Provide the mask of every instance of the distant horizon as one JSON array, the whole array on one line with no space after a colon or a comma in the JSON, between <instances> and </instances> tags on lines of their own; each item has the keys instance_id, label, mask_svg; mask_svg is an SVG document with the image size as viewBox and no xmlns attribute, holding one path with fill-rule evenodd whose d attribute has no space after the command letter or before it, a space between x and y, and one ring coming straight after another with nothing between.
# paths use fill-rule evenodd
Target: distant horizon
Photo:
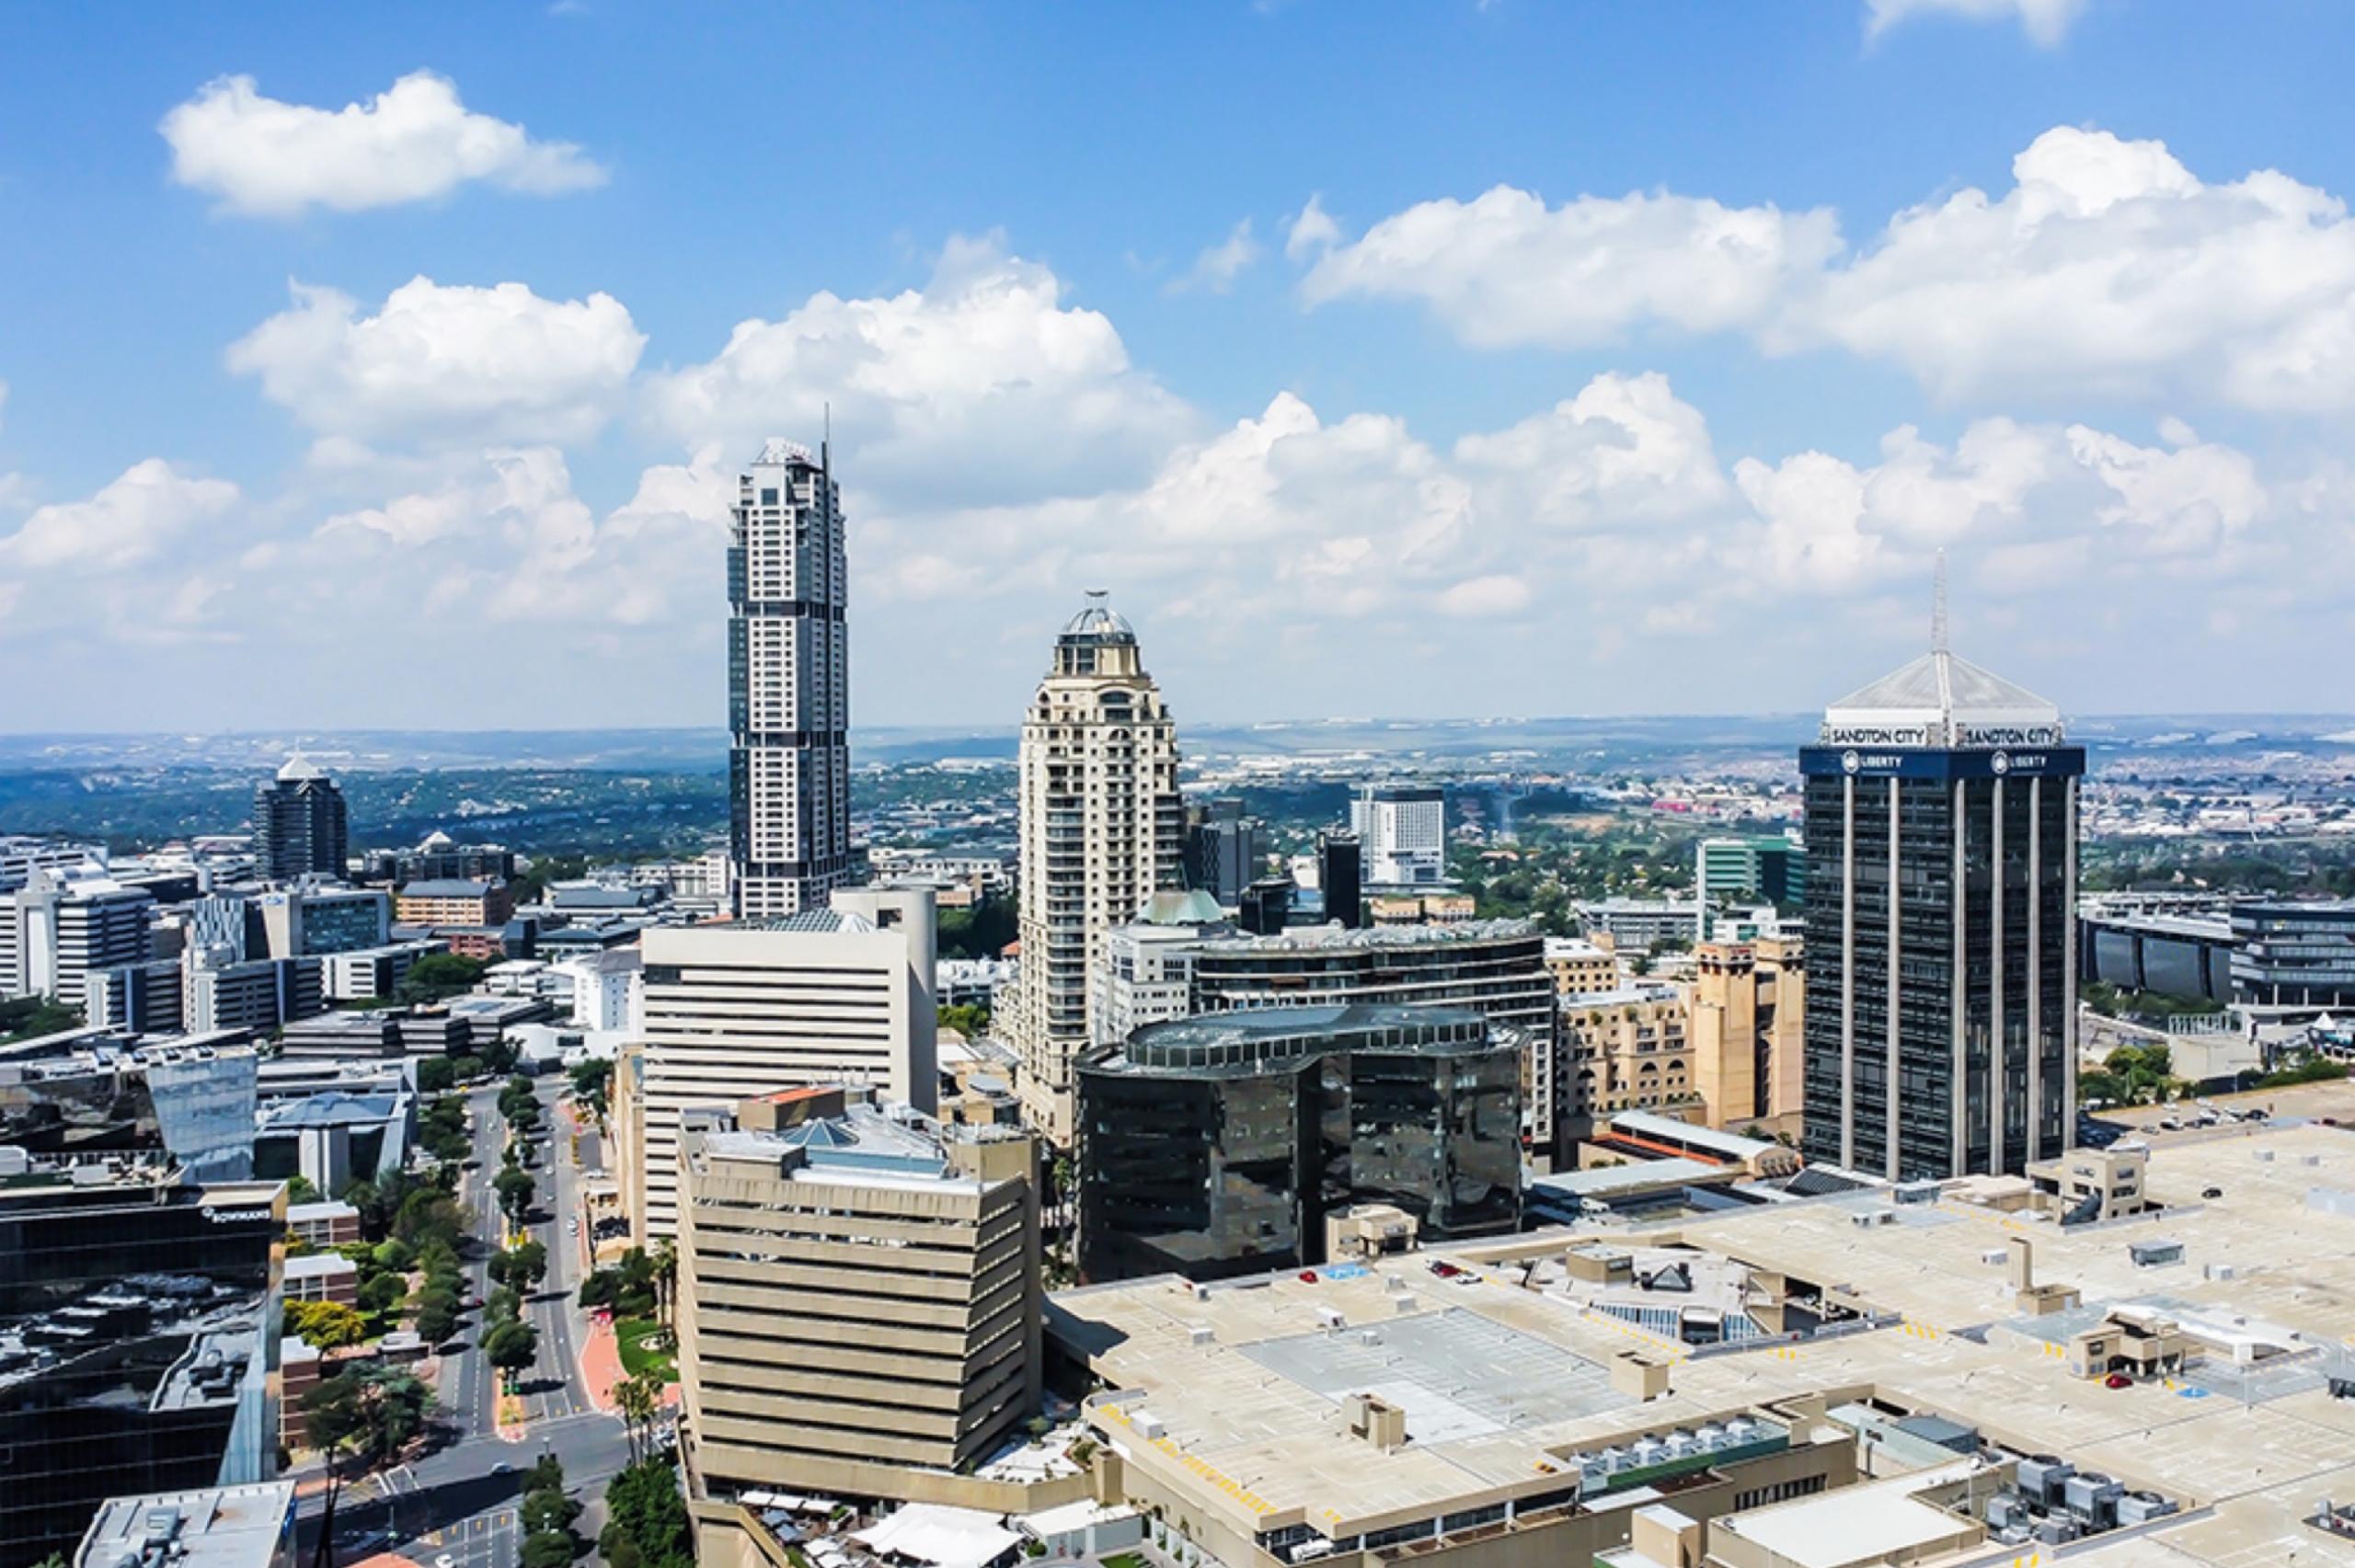
<instances>
[{"instance_id":1,"label":"distant horizon","mask_svg":"<svg viewBox=\"0 0 2355 1568\"><path fill-rule=\"evenodd\" d=\"M0 729L0 742L97 741L156 738L254 740L285 738L299 745L309 738L385 736L547 737L571 735L726 735L725 724L698 725L407 726L379 725L339 727L291 726L219 728L88 730ZM1360 715L1248 720L1178 718L1180 736L1189 728L1213 733L1350 726L1421 727L1483 727L1644 721L1765 723L1786 719L1807 721L1818 716L1813 710L1632 710L1575 713L1466 715ZM2345 710L2112 710L2063 715L2068 726L2124 722L2278 721L2355 724L2355 708ZM990 737L1018 735L1020 719L985 727L922 723L851 724L851 733Z\"/></svg>"}]
</instances>

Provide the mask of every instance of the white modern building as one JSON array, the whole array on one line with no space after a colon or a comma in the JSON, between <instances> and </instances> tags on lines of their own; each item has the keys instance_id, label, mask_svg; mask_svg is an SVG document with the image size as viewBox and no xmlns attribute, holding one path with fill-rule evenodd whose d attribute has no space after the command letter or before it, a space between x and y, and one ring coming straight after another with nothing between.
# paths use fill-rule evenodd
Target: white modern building
<instances>
[{"instance_id":1,"label":"white modern building","mask_svg":"<svg viewBox=\"0 0 2355 1568\"><path fill-rule=\"evenodd\" d=\"M934 900L928 888L838 890L831 907L764 921L650 929L645 933L640 1066L616 1112L634 1122L616 1136L634 1157L624 1161L625 1197L642 1242L676 1233L677 1152L683 1112L698 1107L725 1108L749 1098L813 1084L859 1084L930 1114L936 1106Z\"/></svg>"},{"instance_id":2,"label":"white modern building","mask_svg":"<svg viewBox=\"0 0 2355 1568\"><path fill-rule=\"evenodd\" d=\"M1095 974L1091 998L1091 1016L1097 1044L1120 1044L1144 1024L1186 1017L1195 1011L1192 992L1194 959L1205 940L1235 934L1212 894L1198 890L1157 893L1137 910L1134 920L1107 933L1102 960Z\"/></svg>"},{"instance_id":3,"label":"white modern building","mask_svg":"<svg viewBox=\"0 0 2355 1568\"><path fill-rule=\"evenodd\" d=\"M1445 876L1445 832L1443 791L1436 785L1366 785L1351 803L1350 825L1363 846L1364 881L1370 887L1425 886L1440 884Z\"/></svg>"},{"instance_id":4,"label":"white modern building","mask_svg":"<svg viewBox=\"0 0 2355 1568\"><path fill-rule=\"evenodd\" d=\"M1184 826L1174 721L1143 667L1134 630L1092 589L1087 606L1067 623L1057 640L1053 664L1025 716L1020 743L1021 974L1012 1033L1021 1056L1023 1113L1034 1128L1058 1148L1071 1147L1074 1127L1074 1058L1092 1043L1088 989L1109 931L1127 920L1154 892L1182 887Z\"/></svg>"},{"instance_id":5,"label":"white modern building","mask_svg":"<svg viewBox=\"0 0 2355 1568\"><path fill-rule=\"evenodd\" d=\"M0 899L0 923L8 929L0 949L8 967L0 973L0 996L50 995L65 1005L82 1006L86 1000L87 978L92 972L138 963L153 957L150 929L155 901L146 890L122 887L93 864L66 868L35 868L23 887Z\"/></svg>"},{"instance_id":6,"label":"white modern building","mask_svg":"<svg viewBox=\"0 0 2355 1568\"><path fill-rule=\"evenodd\" d=\"M839 496L826 456L788 441L772 439L740 477L728 557L731 832L735 910L747 921L780 917L826 907L826 894L852 880L849 793L845 532Z\"/></svg>"},{"instance_id":7,"label":"white modern building","mask_svg":"<svg viewBox=\"0 0 2355 1568\"><path fill-rule=\"evenodd\" d=\"M553 973L569 985L570 1021L577 1027L594 1032L634 1031L640 1026L640 987L643 972L643 955L639 947L623 947L586 954L553 966Z\"/></svg>"}]
</instances>

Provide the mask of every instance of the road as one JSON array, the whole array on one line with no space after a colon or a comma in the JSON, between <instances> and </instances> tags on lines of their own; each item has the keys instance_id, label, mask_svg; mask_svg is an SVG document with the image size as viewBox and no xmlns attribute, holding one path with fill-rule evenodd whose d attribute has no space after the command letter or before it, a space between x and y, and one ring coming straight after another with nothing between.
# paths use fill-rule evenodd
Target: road
<instances>
[{"instance_id":1,"label":"road","mask_svg":"<svg viewBox=\"0 0 2355 1568\"><path fill-rule=\"evenodd\" d=\"M334 1568L388 1549L431 1568L446 1556L454 1568L520 1568L521 1528L517 1516L522 1473L545 1454L563 1464L569 1488L591 1505L576 1528L592 1539L602 1520L602 1484L627 1462L626 1436L619 1419L596 1412L581 1385L577 1350L586 1328L577 1305L582 1252L568 1223L579 1211L579 1173L571 1165L567 1138L541 1139L535 1171L541 1188L528 1230L547 1248L550 1275L523 1309L539 1334L539 1359L522 1382L524 1424L518 1441L500 1436L498 1427L498 1377L475 1346L481 1332L480 1312L470 1313L443 1360L440 1415L450 1439L431 1453L343 1489L338 1508ZM488 1260L504 1234L490 1181L500 1167L504 1130L494 1085L470 1092L474 1167L465 1174L459 1196L474 1238L463 1265L474 1298L488 1297ZM311 1562L323 1495L304 1500L303 1562ZM558 1127L557 1078L540 1086L544 1127Z\"/></svg>"}]
</instances>

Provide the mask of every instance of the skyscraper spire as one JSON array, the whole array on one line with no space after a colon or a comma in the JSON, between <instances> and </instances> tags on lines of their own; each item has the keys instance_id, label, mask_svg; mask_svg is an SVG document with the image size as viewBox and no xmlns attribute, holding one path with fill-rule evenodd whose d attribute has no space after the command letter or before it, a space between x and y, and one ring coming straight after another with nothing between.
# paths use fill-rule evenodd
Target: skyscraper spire
<instances>
[{"instance_id":1,"label":"skyscraper spire","mask_svg":"<svg viewBox=\"0 0 2355 1568\"><path fill-rule=\"evenodd\" d=\"M1934 585L1934 601L1931 629L1932 652L1942 655L1949 653L1947 602L1947 572L1946 552L1942 545L1936 552Z\"/></svg>"}]
</instances>

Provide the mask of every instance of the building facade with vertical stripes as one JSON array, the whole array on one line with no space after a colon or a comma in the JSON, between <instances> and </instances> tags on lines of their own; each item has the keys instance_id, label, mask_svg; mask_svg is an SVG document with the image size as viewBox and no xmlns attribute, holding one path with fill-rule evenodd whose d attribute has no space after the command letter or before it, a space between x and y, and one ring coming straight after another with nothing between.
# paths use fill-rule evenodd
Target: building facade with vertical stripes
<instances>
[{"instance_id":1,"label":"building facade with vertical stripes","mask_svg":"<svg viewBox=\"0 0 2355 1568\"><path fill-rule=\"evenodd\" d=\"M825 907L830 891L856 881L849 827L845 527L826 454L773 439L740 475L728 554L730 846L736 912L745 919L779 918Z\"/></svg>"},{"instance_id":2,"label":"building facade with vertical stripes","mask_svg":"<svg viewBox=\"0 0 2355 1568\"><path fill-rule=\"evenodd\" d=\"M1809 1159L1896 1180L2021 1171L2029 1162L2059 1156L2074 1138L2075 1091L2077 794L2085 761L2053 704L1952 654L1945 645L1942 606L1931 652L1827 709L1818 743L1799 750L1809 862L1802 1150Z\"/></svg>"}]
</instances>

